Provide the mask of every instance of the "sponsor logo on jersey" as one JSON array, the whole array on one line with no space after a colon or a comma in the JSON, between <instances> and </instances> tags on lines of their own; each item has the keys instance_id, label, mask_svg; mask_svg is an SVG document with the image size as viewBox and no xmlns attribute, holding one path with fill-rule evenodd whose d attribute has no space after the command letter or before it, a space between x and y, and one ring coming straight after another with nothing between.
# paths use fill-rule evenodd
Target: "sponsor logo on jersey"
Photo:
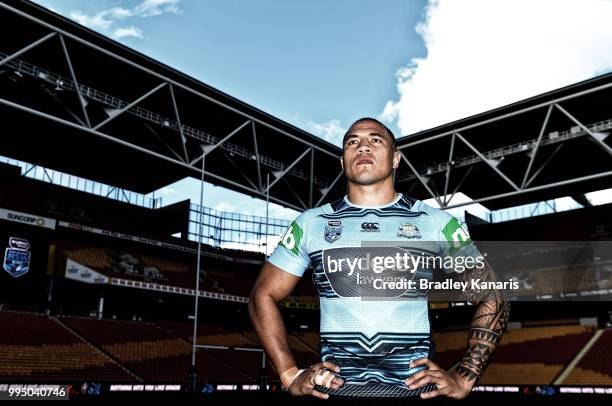
<instances>
[{"instance_id":1,"label":"sponsor logo on jersey","mask_svg":"<svg viewBox=\"0 0 612 406\"><path fill-rule=\"evenodd\" d=\"M379 223L375 222L365 222L361 224L361 231L364 232L378 232L380 231L380 227Z\"/></svg>"},{"instance_id":2,"label":"sponsor logo on jersey","mask_svg":"<svg viewBox=\"0 0 612 406\"><path fill-rule=\"evenodd\" d=\"M303 231L299 225L294 221L290 226L282 237L280 243L286 249L291 253L295 255L298 255L301 239L303 235Z\"/></svg>"},{"instance_id":3,"label":"sponsor logo on jersey","mask_svg":"<svg viewBox=\"0 0 612 406\"><path fill-rule=\"evenodd\" d=\"M329 221L324 231L324 237L327 242L332 243L337 240L341 237L342 229L342 222L338 220Z\"/></svg>"},{"instance_id":4,"label":"sponsor logo on jersey","mask_svg":"<svg viewBox=\"0 0 612 406\"><path fill-rule=\"evenodd\" d=\"M5 254L3 264L3 269L13 277L18 277L27 273L29 269L31 257L31 252L27 250L30 246L30 244L27 240L13 237L10 237L9 242L9 247L5 249Z\"/></svg>"},{"instance_id":5,"label":"sponsor logo on jersey","mask_svg":"<svg viewBox=\"0 0 612 406\"><path fill-rule=\"evenodd\" d=\"M330 248L324 249L321 254L322 268L333 292L341 297L361 297L365 298L388 297L399 297L410 288L406 285L409 281L423 278L430 279L435 266L426 261L414 247L353 247ZM412 293L419 295L416 291ZM390 286L389 282L393 282Z\"/></svg>"},{"instance_id":6,"label":"sponsor logo on jersey","mask_svg":"<svg viewBox=\"0 0 612 406\"><path fill-rule=\"evenodd\" d=\"M461 226L461 225L457 219L453 217L444 227L442 230L442 232L446 239L449 244L449 253L452 254L461 248L461 247L469 245L472 241L469 235Z\"/></svg>"},{"instance_id":7,"label":"sponsor logo on jersey","mask_svg":"<svg viewBox=\"0 0 612 406\"><path fill-rule=\"evenodd\" d=\"M422 237L420 232L417 226L413 224L407 223L405 223L400 226L397 232L397 236L406 238L411 239L419 239Z\"/></svg>"}]
</instances>

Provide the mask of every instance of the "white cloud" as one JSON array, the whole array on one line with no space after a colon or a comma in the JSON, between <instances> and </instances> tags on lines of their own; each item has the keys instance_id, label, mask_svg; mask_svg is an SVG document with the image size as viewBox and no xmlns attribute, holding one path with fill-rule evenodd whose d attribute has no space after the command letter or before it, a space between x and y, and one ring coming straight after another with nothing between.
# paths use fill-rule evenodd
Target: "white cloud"
<instances>
[{"instance_id":1,"label":"white cloud","mask_svg":"<svg viewBox=\"0 0 612 406\"><path fill-rule=\"evenodd\" d=\"M157 16L166 13L173 13L178 14L180 11L178 4L181 0L143 0L139 5L134 8L134 13L143 17L148 17Z\"/></svg>"},{"instance_id":2,"label":"white cloud","mask_svg":"<svg viewBox=\"0 0 612 406\"><path fill-rule=\"evenodd\" d=\"M105 13L112 18L119 19L130 17L134 15L132 11L128 9L121 7L114 7L112 8L104 11L104 14Z\"/></svg>"},{"instance_id":3,"label":"white cloud","mask_svg":"<svg viewBox=\"0 0 612 406\"><path fill-rule=\"evenodd\" d=\"M306 124L306 130L316 135L337 146L342 147L342 139L345 133L346 133L346 129L342 126L339 120L335 119L332 119L328 121L323 123L317 123L310 121Z\"/></svg>"},{"instance_id":4,"label":"white cloud","mask_svg":"<svg viewBox=\"0 0 612 406\"><path fill-rule=\"evenodd\" d=\"M71 18L80 24L90 28L103 31L109 29L114 22L106 18L107 14L103 12L97 13L93 15L87 15L78 10L70 12L70 18Z\"/></svg>"},{"instance_id":5,"label":"white cloud","mask_svg":"<svg viewBox=\"0 0 612 406\"><path fill-rule=\"evenodd\" d=\"M136 38L140 39L144 38L143 33L141 29L133 25L125 27L118 26L117 21L132 18L144 18L158 16L167 13L179 14L181 11L179 7L180 0L144 0L131 9L119 6L101 10L92 14L87 14L79 10L74 10L69 13L69 16L78 23L108 35L115 39L130 38Z\"/></svg>"},{"instance_id":6,"label":"white cloud","mask_svg":"<svg viewBox=\"0 0 612 406\"><path fill-rule=\"evenodd\" d=\"M612 15L612 0L462 0L429 0L424 21L415 28L423 38L428 51L426 58L414 58L396 73L399 98L387 102L380 116L384 121L396 123L404 135L430 128L542 93L604 73L612 68L612 25L609 20Z\"/></svg>"},{"instance_id":7,"label":"white cloud","mask_svg":"<svg viewBox=\"0 0 612 406\"><path fill-rule=\"evenodd\" d=\"M143 35L142 30L136 27L132 26L128 27L121 27L114 30L111 36L115 39L119 39L129 37L137 38L142 39Z\"/></svg>"}]
</instances>

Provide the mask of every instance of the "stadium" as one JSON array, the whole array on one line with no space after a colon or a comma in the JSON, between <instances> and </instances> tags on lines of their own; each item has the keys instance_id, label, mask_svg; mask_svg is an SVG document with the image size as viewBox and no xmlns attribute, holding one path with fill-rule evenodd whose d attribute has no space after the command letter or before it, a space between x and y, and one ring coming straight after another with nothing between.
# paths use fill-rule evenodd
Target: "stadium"
<instances>
[{"instance_id":1,"label":"stadium","mask_svg":"<svg viewBox=\"0 0 612 406\"><path fill-rule=\"evenodd\" d=\"M149 193L189 176L302 212L345 195L346 187L338 160L342 149L184 74L29 1L5 0L0 5L0 109L4 131L0 147L0 239L4 256L0 288L0 395L12 385L61 385L70 399L176 397L218 400L294 401L282 389L248 317L249 294L270 249L291 223L285 220L217 211L192 200L166 205ZM403 161L395 177L397 190L418 199L432 199L445 209L463 207L452 198L461 192L490 210L486 219L467 212L461 218L474 240L512 248L500 257L525 290L513 304L509 325L490 365L468 400L608 400L612 397L612 204L592 205L584 194L612 187L611 127L612 74L607 74L396 140ZM291 350L300 366L319 362L319 300L309 272L281 304ZM428 312L436 344L435 363L452 372L464 352L473 306L466 301L431 300ZM549 202L568 195L577 203L572 210L559 211Z\"/></svg>"}]
</instances>

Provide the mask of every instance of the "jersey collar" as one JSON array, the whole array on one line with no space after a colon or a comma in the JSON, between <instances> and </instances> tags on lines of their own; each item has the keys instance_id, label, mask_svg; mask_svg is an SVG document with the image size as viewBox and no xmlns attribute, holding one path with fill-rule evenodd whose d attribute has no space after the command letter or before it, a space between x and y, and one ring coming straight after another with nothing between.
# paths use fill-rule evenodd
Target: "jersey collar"
<instances>
[{"instance_id":1,"label":"jersey collar","mask_svg":"<svg viewBox=\"0 0 612 406\"><path fill-rule=\"evenodd\" d=\"M344 196L344 200L347 205L351 207L353 207L365 209L378 209L387 207L391 206L395 204L401 199L403 195L402 193L398 193L394 200L386 204L377 206L364 206L355 204L350 202L347 195Z\"/></svg>"}]
</instances>

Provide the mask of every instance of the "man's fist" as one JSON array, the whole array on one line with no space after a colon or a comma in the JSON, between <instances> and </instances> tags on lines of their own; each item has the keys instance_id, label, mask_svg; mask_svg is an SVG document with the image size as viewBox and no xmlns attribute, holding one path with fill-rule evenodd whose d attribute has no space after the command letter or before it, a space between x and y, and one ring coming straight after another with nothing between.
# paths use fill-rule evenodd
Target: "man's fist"
<instances>
[{"instance_id":1,"label":"man's fist","mask_svg":"<svg viewBox=\"0 0 612 406\"><path fill-rule=\"evenodd\" d=\"M334 375L334 372L339 374L340 370L338 366L330 362L326 361L312 365L307 369L301 371L296 368L286 371L281 376L281 380L283 385L291 395L297 396L310 395L323 399L327 399L329 395L318 391L314 389L315 385L321 386L333 389L338 389L344 382L339 378Z\"/></svg>"}]
</instances>

